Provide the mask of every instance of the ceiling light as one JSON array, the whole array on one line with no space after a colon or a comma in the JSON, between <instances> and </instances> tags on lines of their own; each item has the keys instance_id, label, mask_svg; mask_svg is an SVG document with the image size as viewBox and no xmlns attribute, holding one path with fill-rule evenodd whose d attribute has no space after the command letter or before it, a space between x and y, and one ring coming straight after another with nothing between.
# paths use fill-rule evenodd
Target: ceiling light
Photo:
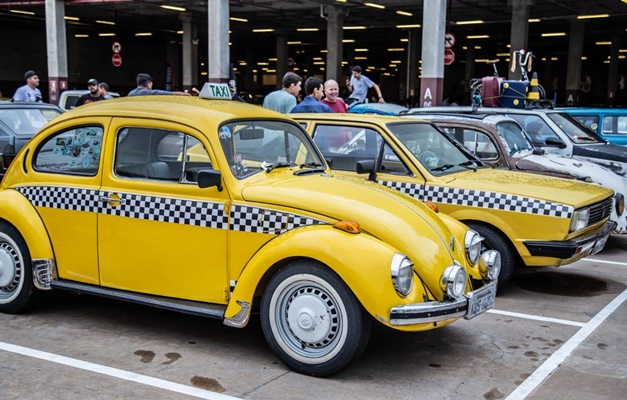
<instances>
[{"instance_id":1,"label":"ceiling light","mask_svg":"<svg viewBox=\"0 0 627 400\"><path fill-rule=\"evenodd\" d=\"M273 58L269 58L268 61L274 62L278 61L278 58L274 57Z\"/></svg>"},{"instance_id":2,"label":"ceiling light","mask_svg":"<svg viewBox=\"0 0 627 400\"><path fill-rule=\"evenodd\" d=\"M491 36L487 35L472 35L465 37L468 39L481 39L488 38Z\"/></svg>"},{"instance_id":3,"label":"ceiling light","mask_svg":"<svg viewBox=\"0 0 627 400\"><path fill-rule=\"evenodd\" d=\"M337 2L347 3L346 2L348 1L346 0L337 0Z\"/></svg>"},{"instance_id":4,"label":"ceiling light","mask_svg":"<svg viewBox=\"0 0 627 400\"><path fill-rule=\"evenodd\" d=\"M474 61L477 63L486 63L490 61L489 59L475 59Z\"/></svg>"},{"instance_id":5,"label":"ceiling light","mask_svg":"<svg viewBox=\"0 0 627 400\"><path fill-rule=\"evenodd\" d=\"M473 47L475 48L473 49L482 49L482 47L477 45Z\"/></svg>"},{"instance_id":6,"label":"ceiling light","mask_svg":"<svg viewBox=\"0 0 627 400\"><path fill-rule=\"evenodd\" d=\"M482 24L485 22L482 20L469 20L467 21L458 21L454 23L457 25L465 25L478 24Z\"/></svg>"},{"instance_id":7,"label":"ceiling light","mask_svg":"<svg viewBox=\"0 0 627 400\"><path fill-rule=\"evenodd\" d=\"M186 10L185 8L181 7L172 6L164 5L159 6L164 9L172 10L176 11L185 12Z\"/></svg>"},{"instance_id":8,"label":"ceiling light","mask_svg":"<svg viewBox=\"0 0 627 400\"><path fill-rule=\"evenodd\" d=\"M16 10L11 9L10 12L19 14L30 15L35 15L35 13L30 11Z\"/></svg>"},{"instance_id":9,"label":"ceiling light","mask_svg":"<svg viewBox=\"0 0 627 400\"><path fill-rule=\"evenodd\" d=\"M548 59L546 57L542 57L541 59L542 61L546 61Z\"/></svg>"},{"instance_id":10,"label":"ceiling light","mask_svg":"<svg viewBox=\"0 0 627 400\"><path fill-rule=\"evenodd\" d=\"M75 34L74 36L77 38L87 38L90 36L87 34Z\"/></svg>"},{"instance_id":11,"label":"ceiling light","mask_svg":"<svg viewBox=\"0 0 627 400\"><path fill-rule=\"evenodd\" d=\"M385 9L385 6L373 3L369 3L369 2L363 4L369 7L380 9Z\"/></svg>"},{"instance_id":12,"label":"ceiling light","mask_svg":"<svg viewBox=\"0 0 627 400\"><path fill-rule=\"evenodd\" d=\"M542 32L541 37L553 37L562 36L566 36L566 33L564 32L555 32L553 33L543 33Z\"/></svg>"},{"instance_id":13,"label":"ceiling light","mask_svg":"<svg viewBox=\"0 0 627 400\"><path fill-rule=\"evenodd\" d=\"M600 18L604 18L609 17L609 14L592 14L590 15L583 15L577 16L577 19L583 19Z\"/></svg>"},{"instance_id":14,"label":"ceiling light","mask_svg":"<svg viewBox=\"0 0 627 400\"><path fill-rule=\"evenodd\" d=\"M405 49L403 48L388 48L387 50L391 52L400 51L405 51Z\"/></svg>"},{"instance_id":15,"label":"ceiling light","mask_svg":"<svg viewBox=\"0 0 627 400\"><path fill-rule=\"evenodd\" d=\"M323 61L316 61L312 63L315 65L323 65L326 63Z\"/></svg>"},{"instance_id":16,"label":"ceiling light","mask_svg":"<svg viewBox=\"0 0 627 400\"><path fill-rule=\"evenodd\" d=\"M357 48L353 50L356 52L366 52L370 51L366 48Z\"/></svg>"},{"instance_id":17,"label":"ceiling light","mask_svg":"<svg viewBox=\"0 0 627 400\"><path fill-rule=\"evenodd\" d=\"M312 59L315 61L320 61L324 59L321 57L313 57Z\"/></svg>"},{"instance_id":18,"label":"ceiling light","mask_svg":"<svg viewBox=\"0 0 627 400\"><path fill-rule=\"evenodd\" d=\"M267 62L257 62L257 65L264 66L266 66L270 64Z\"/></svg>"},{"instance_id":19,"label":"ceiling light","mask_svg":"<svg viewBox=\"0 0 627 400\"><path fill-rule=\"evenodd\" d=\"M248 22L248 19L233 17L229 17L229 20L233 21L242 22Z\"/></svg>"},{"instance_id":20,"label":"ceiling light","mask_svg":"<svg viewBox=\"0 0 627 400\"><path fill-rule=\"evenodd\" d=\"M66 20L77 21L81 20L77 17L67 16L64 16L65 21Z\"/></svg>"},{"instance_id":21,"label":"ceiling light","mask_svg":"<svg viewBox=\"0 0 627 400\"><path fill-rule=\"evenodd\" d=\"M538 18L530 18L529 20L528 18L528 23L534 23L539 22L542 20Z\"/></svg>"},{"instance_id":22,"label":"ceiling light","mask_svg":"<svg viewBox=\"0 0 627 400\"><path fill-rule=\"evenodd\" d=\"M412 13L398 10L395 12L400 15L407 16L411 17L412 16L414 15Z\"/></svg>"},{"instance_id":23,"label":"ceiling light","mask_svg":"<svg viewBox=\"0 0 627 400\"><path fill-rule=\"evenodd\" d=\"M290 45L298 45L303 43L300 41L288 41L287 44Z\"/></svg>"},{"instance_id":24,"label":"ceiling light","mask_svg":"<svg viewBox=\"0 0 627 400\"><path fill-rule=\"evenodd\" d=\"M468 49L467 46L463 46L462 48L463 50L467 50Z\"/></svg>"},{"instance_id":25,"label":"ceiling light","mask_svg":"<svg viewBox=\"0 0 627 400\"><path fill-rule=\"evenodd\" d=\"M582 56L581 59L582 60L586 60L589 59L585 56Z\"/></svg>"},{"instance_id":26,"label":"ceiling light","mask_svg":"<svg viewBox=\"0 0 627 400\"><path fill-rule=\"evenodd\" d=\"M312 31L310 32L319 31L319 28L298 28L297 31L303 32L307 32Z\"/></svg>"},{"instance_id":27,"label":"ceiling light","mask_svg":"<svg viewBox=\"0 0 627 400\"><path fill-rule=\"evenodd\" d=\"M343 29L346 30L362 30L366 29L366 26L344 26Z\"/></svg>"},{"instance_id":28,"label":"ceiling light","mask_svg":"<svg viewBox=\"0 0 627 400\"><path fill-rule=\"evenodd\" d=\"M176 31L176 33L181 35L185 32L182 30L178 30L180 31Z\"/></svg>"},{"instance_id":29,"label":"ceiling light","mask_svg":"<svg viewBox=\"0 0 627 400\"><path fill-rule=\"evenodd\" d=\"M99 33L98 36L102 37L115 36L117 35L114 33Z\"/></svg>"},{"instance_id":30,"label":"ceiling light","mask_svg":"<svg viewBox=\"0 0 627 400\"><path fill-rule=\"evenodd\" d=\"M363 56L357 56L353 58L356 60L367 60L367 57Z\"/></svg>"},{"instance_id":31,"label":"ceiling light","mask_svg":"<svg viewBox=\"0 0 627 400\"><path fill-rule=\"evenodd\" d=\"M393 64L399 64L402 62L399 60L391 60L390 63Z\"/></svg>"},{"instance_id":32,"label":"ceiling light","mask_svg":"<svg viewBox=\"0 0 627 400\"><path fill-rule=\"evenodd\" d=\"M508 57L511 55L508 53L497 53L496 56L499 57Z\"/></svg>"},{"instance_id":33,"label":"ceiling light","mask_svg":"<svg viewBox=\"0 0 627 400\"><path fill-rule=\"evenodd\" d=\"M115 25L115 22L102 20L97 20L94 22L101 24L111 25Z\"/></svg>"},{"instance_id":34,"label":"ceiling light","mask_svg":"<svg viewBox=\"0 0 627 400\"><path fill-rule=\"evenodd\" d=\"M245 61L239 61L239 65L244 66L248 65L247 64L247 62Z\"/></svg>"},{"instance_id":35,"label":"ceiling light","mask_svg":"<svg viewBox=\"0 0 627 400\"><path fill-rule=\"evenodd\" d=\"M353 43L356 41L353 39L343 39L342 42L345 43Z\"/></svg>"},{"instance_id":36,"label":"ceiling light","mask_svg":"<svg viewBox=\"0 0 627 400\"><path fill-rule=\"evenodd\" d=\"M627 49L619 49L619 53L627 52ZM624 0L626 1L627 1L627 0Z\"/></svg>"},{"instance_id":37,"label":"ceiling light","mask_svg":"<svg viewBox=\"0 0 627 400\"><path fill-rule=\"evenodd\" d=\"M326 53L329 51L325 49L320 51L322 53Z\"/></svg>"},{"instance_id":38,"label":"ceiling light","mask_svg":"<svg viewBox=\"0 0 627 400\"><path fill-rule=\"evenodd\" d=\"M200 75L205 76L209 74L205 71L204 71L200 73L202 74Z\"/></svg>"},{"instance_id":39,"label":"ceiling light","mask_svg":"<svg viewBox=\"0 0 627 400\"><path fill-rule=\"evenodd\" d=\"M136 33L135 36L150 36L154 35L150 32L139 32L141 33Z\"/></svg>"},{"instance_id":40,"label":"ceiling light","mask_svg":"<svg viewBox=\"0 0 627 400\"><path fill-rule=\"evenodd\" d=\"M409 25L396 25L396 28L402 29L419 28L422 26L419 24L411 24Z\"/></svg>"},{"instance_id":41,"label":"ceiling light","mask_svg":"<svg viewBox=\"0 0 627 400\"><path fill-rule=\"evenodd\" d=\"M610 45L613 43L610 41L599 41L594 43L597 45Z\"/></svg>"},{"instance_id":42,"label":"ceiling light","mask_svg":"<svg viewBox=\"0 0 627 400\"><path fill-rule=\"evenodd\" d=\"M400 41L401 42L409 42L409 39L405 38L401 38Z\"/></svg>"},{"instance_id":43,"label":"ceiling light","mask_svg":"<svg viewBox=\"0 0 627 400\"><path fill-rule=\"evenodd\" d=\"M265 28L263 29L253 29L252 32L259 33L269 32L273 32L275 30L270 28Z\"/></svg>"}]
</instances>

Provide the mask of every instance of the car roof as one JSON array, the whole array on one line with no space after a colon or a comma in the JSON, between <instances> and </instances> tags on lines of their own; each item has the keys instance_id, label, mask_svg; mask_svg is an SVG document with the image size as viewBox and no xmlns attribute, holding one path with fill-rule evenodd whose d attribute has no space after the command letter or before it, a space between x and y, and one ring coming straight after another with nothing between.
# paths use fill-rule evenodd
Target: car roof
<instances>
[{"instance_id":1,"label":"car roof","mask_svg":"<svg viewBox=\"0 0 627 400\"><path fill-rule=\"evenodd\" d=\"M475 108L468 106L439 106L437 107L413 108L409 110L409 114L433 113L458 114L504 114L512 113L523 114L534 114L539 112L546 113L554 113L565 112L560 110L545 108L519 109L515 108L489 107L481 107Z\"/></svg>"},{"instance_id":2,"label":"car roof","mask_svg":"<svg viewBox=\"0 0 627 400\"><path fill-rule=\"evenodd\" d=\"M53 109L64 113L64 110L54 104L37 102L21 101L13 101L9 100L7 101L0 101L0 108L5 109L22 109L27 108L40 109L44 108L45 109Z\"/></svg>"},{"instance_id":3,"label":"car roof","mask_svg":"<svg viewBox=\"0 0 627 400\"><path fill-rule=\"evenodd\" d=\"M565 111L569 113L594 114L621 115L627 115L627 108L598 108L600 107L595 108L577 107L565 107L556 109L559 111Z\"/></svg>"},{"instance_id":4,"label":"car roof","mask_svg":"<svg viewBox=\"0 0 627 400\"><path fill-rule=\"evenodd\" d=\"M430 123L430 121L422 120L419 117L410 119L403 116L368 114L346 113L299 113L295 114L290 114L290 117L298 120L301 119L311 120L320 119L351 122L367 122L377 124L392 122L415 122Z\"/></svg>"},{"instance_id":5,"label":"car roof","mask_svg":"<svg viewBox=\"0 0 627 400\"><path fill-rule=\"evenodd\" d=\"M497 114L493 114L489 115L485 114L441 114L419 114L414 116L436 122L440 121L443 122L469 122L476 125L480 125L485 123L492 124L496 124L504 121L516 123L516 121L507 115Z\"/></svg>"},{"instance_id":6,"label":"car roof","mask_svg":"<svg viewBox=\"0 0 627 400\"><path fill-rule=\"evenodd\" d=\"M397 114L408 110L408 108L397 104L391 103L368 103L366 104L359 104L352 107L351 110L353 112L360 110L365 110L363 111L372 110L377 110L385 112L395 113Z\"/></svg>"}]
</instances>

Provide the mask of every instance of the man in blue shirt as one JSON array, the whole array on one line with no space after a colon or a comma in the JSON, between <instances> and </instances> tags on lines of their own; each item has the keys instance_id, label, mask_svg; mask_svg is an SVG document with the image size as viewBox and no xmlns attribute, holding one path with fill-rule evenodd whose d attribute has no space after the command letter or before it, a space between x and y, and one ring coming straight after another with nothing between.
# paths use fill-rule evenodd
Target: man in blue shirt
<instances>
[{"instance_id":1,"label":"man in blue shirt","mask_svg":"<svg viewBox=\"0 0 627 400\"><path fill-rule=\"evenodd\" d=\"M356 65L351 68L352 76L347 81L347 87L351 94L345 102L349 109L356 104L365 103L369 88L374 88L377 94L379 103L385 103L382 96L379 86L370 79L362 74L362 70L360 66Z\"/></svg>"},{"instance_id":2,"label":"man in blue shirt","mask_svg":"<svg viewBox=\"0 0 627 400\"><path fill-rule=\"evenodd\" d=\"M324 87L321 79L314 77L309 77L305 83L305 93L307 95L303 101L291 110L291 113L333 113L333 110L325 104L320 102L324 94Z\"/></svg>"},{"instance_id":3,"label":"man in blue shirt","mask_svg":"<svg viewBox=\"0 0 627 400\"><path fill-rule=\"evenodd\" d=\"M153 78L148 74L144 73L140 73L137 77L137 87L129 92L128 96L134 96L157 95L177 95L190 96L190 93L186 92L161 90L152 89L153 83Z\"/></svg>"},{"instance_id":4,"label":"man in blue shirt","mask_svg":"<svg viewBox=\"0 0 627 400\"><path fill-rule=\"evenodd\" d=\"M25 73L24 77L26 84L17 89L13 97L14 102L15 101L42 102L42 96L40 91L37 87L39 84L39 79L37 73L31 70L30 70Z\"/></svg>"}]
</instances>

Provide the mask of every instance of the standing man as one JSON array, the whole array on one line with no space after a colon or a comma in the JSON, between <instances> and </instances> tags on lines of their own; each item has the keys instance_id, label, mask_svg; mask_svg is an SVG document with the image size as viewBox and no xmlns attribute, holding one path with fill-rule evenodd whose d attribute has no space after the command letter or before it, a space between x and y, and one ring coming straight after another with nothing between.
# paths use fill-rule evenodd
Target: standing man
<instances>
[{"instance_id":1,"label":"standing man","mask_svg":"<svg viewBox=\"0 0 627 400\"><path fill-rule=\"evenodd\" d=\"M100 92L103 98L106 99L111 99L114 97L110 94L109 93L109 85L105 82L100 82L98 85L100 89Z\"/></svg>"},{"instance_id":2,"label":"standing man","mask_svg":"<svg viewBox=\"0 0 627 400\"><path fill-rule=\"evenodd\" d=\"M289 113L297 104L296 99L301 90L302 81L302 77L292 72L288 72L283 76L282 83L283 88L270 93L264 98L263 107L285 114Z\"/></svg>"},{"instance_id":3,"label":"standing man","mask_svg":"<svg viewBox=\"0 0 627 400\"><path fill-rule=\"evenodd\" d=\"M79 97L76 104L76 107L87 104L106 99L101 95L99 84L97 80L92 78L88 80L87 85L89 92Z\"/></svg>"},{"instance_id":4,"label":"standing man","mask_svg":"<svg viewBox=\"0 0 627 400\"><path fill-rule=\"evenodd\" d=\"M305 92L307 95L302 102L292 109L290 113L332 113L333 111L330 107L320 101L324 94L324 87L321 79L314 77L309 77L305 83Z\"/></svg>"},{"instance_id":5,"label":"standing man","mask_svg":"<svg viewBox=\"0 0 627 400\"><path fill-rule=\"evenodd\" d=\"M157 95L175 95L190 96L189 92L172 91L153 89L153 78L149 74L145 73L140 73L137 77L137 87L129 92L128 96L134 96ZM192 91L197 91L197 89L193 88Z\"/></svg>"},{"instance_id":6,"label":"standing man","mask_svg":"<svg viewBox=\"0 0 627 400\"><path fill-rule=\"evenodd\" d=\"M348 113L347 107L344 101L339 97L339 87L337 82L332 79L328 79L324 84L324 88L325 98L320 101L327 105L336 113Z\"/></svg>"},{"instance_id":7,"label":"standing man","mask_svg":"<svg viewBox=\"0 0 627 400\"><path fill-rule=\"evenodd\" d=\"M385 103L382 96L379 86L367 77L362 74L362 70L360 66L356 65L351 68L352 74L351 78L347 80L347 87L351 94L347 100L346 103L349 109L356 104L364 103L368 93L368 88L374 87L377 94L379 103Z\"/></svg>"},{"instance_id":8,"label":"standing man","mask_svg":"<svg viewBox=\"0 0 627 400\"><path fill-rule=\"evenodd\" d=\"M38 88L39 83L39 79L37 73L32 70L28 70L24 75L24 77L26 84L18 88L15 93L12 100L17 101L42 102L42 96L40 91Z\"/></svg>"}]
</instances>

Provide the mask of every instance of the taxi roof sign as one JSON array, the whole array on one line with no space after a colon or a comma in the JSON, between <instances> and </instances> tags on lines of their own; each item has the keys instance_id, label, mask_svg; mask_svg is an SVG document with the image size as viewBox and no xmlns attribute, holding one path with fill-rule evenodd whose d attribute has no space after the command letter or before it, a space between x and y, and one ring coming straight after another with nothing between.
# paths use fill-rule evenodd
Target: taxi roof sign
<instances>
[{"instance_id":1,"label":"taxi roof sign","mask_svg":"<svg viewBox=\"0 0 627 400\"><path fill-rule=\"evenodd\" d=\"M216 83L206 82L200 92L199 97L209 99L232 99L232 95L228 84L222 83Z\"/></svg>"}]
</instances>

